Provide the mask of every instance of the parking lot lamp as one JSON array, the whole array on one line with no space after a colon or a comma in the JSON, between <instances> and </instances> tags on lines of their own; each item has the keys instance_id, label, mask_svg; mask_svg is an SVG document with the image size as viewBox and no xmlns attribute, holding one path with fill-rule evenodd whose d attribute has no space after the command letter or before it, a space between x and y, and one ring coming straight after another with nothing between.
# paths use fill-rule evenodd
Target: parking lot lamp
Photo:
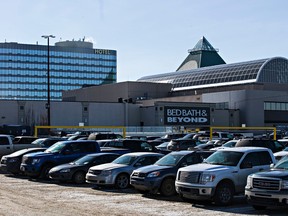
<instances>
[{"instance_id":1,"label":"parking lot lamp","mask_svg":"<svg viewBox=\"0 0 288 216\"><path fill-rule=\"evenodd\" d=\"M50 55L49 57L50 53L49 42L49 38L55 38L55 36L51 35L42 35L43 38L47 39L47 101L46 106L47 112L48 126L52 125L51 124L50 115Z\"/></svg>"}]
</instances>

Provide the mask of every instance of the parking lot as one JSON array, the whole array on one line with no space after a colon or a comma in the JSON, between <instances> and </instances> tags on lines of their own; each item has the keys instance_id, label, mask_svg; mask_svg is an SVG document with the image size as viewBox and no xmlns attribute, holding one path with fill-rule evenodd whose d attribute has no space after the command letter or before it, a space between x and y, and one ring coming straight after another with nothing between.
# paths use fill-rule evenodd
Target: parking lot
<instances>
[{"instance_id":1,"label":"parking lot","mask_svg":"<svg viewBox=\"0 0 288 216\"><path fill-rule=\"evenodd\" d=\"M15 216L20 215L38 216L39 215L64 215L98 215L169 215L173 216L182 215L258 215L288 215L288 209L271 209L263 211L257 211L247 204L243 196L239 196L234 199L233 205L226 207L221 207L206 203L190 203L182 202L177 196L166 198L160 196L144 195L138 193L132 189L126 189L121 191L110 188L103 189L97 188L92 188L91 185L85 185L79 186L71 184L61 184L51 181L42 181L30 180L25 177L17 177L0 172L0 196L1 200L0 211L0 215L6 216L11 215Z\"/></svg>"}]
</instances>

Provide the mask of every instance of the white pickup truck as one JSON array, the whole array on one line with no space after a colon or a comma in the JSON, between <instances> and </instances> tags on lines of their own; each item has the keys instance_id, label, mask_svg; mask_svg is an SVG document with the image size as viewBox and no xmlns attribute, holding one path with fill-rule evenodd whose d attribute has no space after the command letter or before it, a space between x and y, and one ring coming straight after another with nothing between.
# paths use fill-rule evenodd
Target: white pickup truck
<instances>
[{"instance_id":1,"label":"white pickup truck","mask_svg":"<svg viewBox=\"0 0 288 216\"><path fill-rule=\"evenodd\" d=\"M34 137L25 137L28 138L25 143L21 142L20 143L20 138L23 138L21 137L17 137L17 138L14 143L13 140L11 136L10 135L0 134L0 159L3 155L7 155L12 153L13 152L18 151L18 150L27 148L38 147L33 144L30 143L37 138ZM18 139L18 142L15 142L17 141Z\"/></svg>"},{"instance_id":2,"label":"white pickup truck","mask_svg":"<svg viewBox=\"0 0 288 216\"><path fill-rule=\"evenodd\" d=\"M227 205L231 203L234 195L244 193L247 177L249 174L270 169L270 164L275 164L276 162L275 158L271 150L267 148L255 147L235 147L233 148L221 149L215 152L211 155L202 163L180 168L177 173L175 184L177 192L183 200L209 200L213 201L218 205Z\"/></svg>"}]
</instances>

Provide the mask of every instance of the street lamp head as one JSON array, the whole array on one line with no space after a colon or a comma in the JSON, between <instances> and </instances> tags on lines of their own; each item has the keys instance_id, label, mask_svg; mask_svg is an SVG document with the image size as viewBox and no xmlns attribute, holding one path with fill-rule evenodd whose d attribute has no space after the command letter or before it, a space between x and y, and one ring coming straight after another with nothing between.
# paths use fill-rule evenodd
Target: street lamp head
<instances>
[{"instance_id":1,"label":"street lamp head","mask_svg":"<svg viewBox=\"0 0 288 216\"><path fill-rule=\"evenodd\" d=\"M46 38L44 39L51 38L55 38L55 36L53 35L43 35L40 37Z\"/></svg>"}]
</instances>

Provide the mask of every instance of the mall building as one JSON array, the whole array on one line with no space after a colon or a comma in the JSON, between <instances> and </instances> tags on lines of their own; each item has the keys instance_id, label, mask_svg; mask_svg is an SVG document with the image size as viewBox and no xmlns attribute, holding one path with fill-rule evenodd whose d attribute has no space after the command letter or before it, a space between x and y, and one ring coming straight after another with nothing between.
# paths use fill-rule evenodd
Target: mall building
<instances>
[{"instance_id":1,"label":"mall building","mask_svg":"<svg viewBox=\"0 0 288 216\"><path fill-rule=\"evenodd\" d=\"M228 64L222 59L217 50L208 41L203 36L194 47L188 51L187 57L174 72L164 73L141 77L137 81L133 81L82 87L62 91L62 101L51 101L51 125L73 125L98 126L131 126L135 127L156 126L167 126L193 128L216 126L245 126L249 127L280 126L285 127L288 122L288 60L283 57L275 57ZM0 124L13 124L44 125L47 114L44 105L45 101L1 100Z\"/></svg>"}]
</instances>

